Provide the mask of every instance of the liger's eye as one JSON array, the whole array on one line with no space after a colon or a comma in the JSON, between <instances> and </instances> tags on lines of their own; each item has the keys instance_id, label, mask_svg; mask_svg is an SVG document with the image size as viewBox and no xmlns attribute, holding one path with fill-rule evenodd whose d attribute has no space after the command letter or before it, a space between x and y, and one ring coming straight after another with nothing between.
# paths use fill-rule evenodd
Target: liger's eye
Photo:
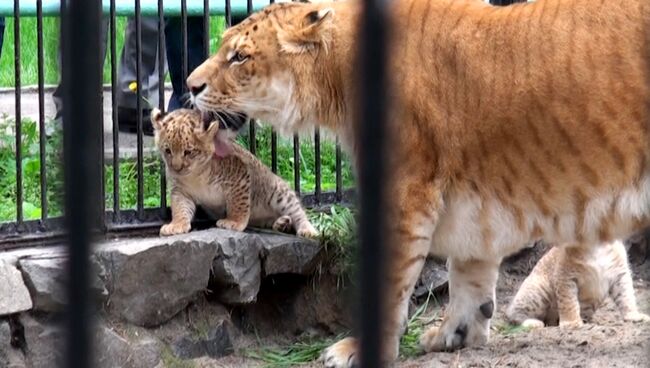
<instances>
[{"instance_id":1,"label":"liger's eye","mask_svg":"<svg viewBox=\"0 0 650 368\"><path fill-rule=\"evenodd\" d=\"M240 63L244 61L249 57L240 52L235 52L231 57L229 60L230 63L236 63L234 62Z\"/></svg>"},{"instance_id":2,"label":"liger's eye","mask_svg":"<svg viewBox=\"0 0 650 368\"><path fill-rule=\"evenodd\" d=\"M184 151L184 156L189 156L192 152L193 151L187 150Z\"/></svg>"},{"instance_id":3,"label":"liger's eye","mask_svg":"<svg viewBox=\"0 0 650 368\"><path fill-rule=\"evenodd\" d=\"M166 148L165 151L166 154L169 155L171 154L171 152L170 148Z\"/></svg>"}]
</instances>

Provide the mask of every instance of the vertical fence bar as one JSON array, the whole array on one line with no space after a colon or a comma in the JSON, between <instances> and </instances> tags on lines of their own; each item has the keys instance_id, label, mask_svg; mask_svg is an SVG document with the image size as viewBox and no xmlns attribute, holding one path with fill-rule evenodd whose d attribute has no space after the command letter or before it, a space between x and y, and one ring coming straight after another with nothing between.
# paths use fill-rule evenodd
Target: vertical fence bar
<instances>
[{"instance_id":1,"label":"vertical fence bar","mask_svg":"<svg viewBox=\"0 0 650 368\"><path fill-rule=\"evenodd\" d=\"M23 220L23 210L22 165L22 133L21 100L21 66L20 59L21 55L20 40L20 21L19 0L14 0L14 62L15 84L15 142L16 156L15 160L16 166L16 219L18 224L22 226Z\"/></svg>"},{"instance_id":2,"label":"vertical fence bar","mask_svg":"<svg viewBox=\"0 0 650 368\"><path fill-rule=\"evenodd\" d=\"M341 148L338 135L336 138L336 151L335 155L336 165L335 171L336 181L336 201L341 203L342 199L342 193L343 189L342 178L342 155Z\"/></svg>"},{"instance_id":3,"label":"vertical fence bar","mask_svg":"<svg viewBox=\"0 0 650 368\"><path fill-rule=\"evenodd\" d=\"M141 15L141 0L135 0L135 20L136 42L136 79L137 83L136 94L136 110L137 114L136 118L137 126L137 174L138 178L137 183L137 215L139 219L143 219L144 213L144 179L143 144L142 89L142 48Z\"/></svg>"},{"instance_id":4,"label":"vertical fence bar","mask_svg":"<svg viewBox=\"0 0 650 368\"><path fill-rule=\"evenodd\" d=\"M117 104L117 65L116 25L116 7L115 0L110 0L110 30L111 80L112 125L113 164L113 221L120 222L120 193L119 189L120 179L119 154L120 154L119 143L119 130Z\"/></svg>"},{"instance_id":5,"label":"vertical fence bar","mask_svg":"<svg viewBox=\"0 0 650 368\"><path fill-rule=\"evenodd\" d=\"M165 72L164 68L165 62L165 36L164 32L165 28L164 9L164 0L158 0L158 70L159 89L158 91L159 97L159 108L163 113L165 110ZM161 217L165 217L167 204L166 199L167 189L166 184L166 174L164 162L159 157L160 171L160 203Z\"/></svg>"},{"instance_id":6,"label":"vertical fence bar","mask_svg":"<svg viewBox=\"0 0 650 368\"><path fill-rule=\"evenodd\" d=\"M46 139L44 101L44 55L43 32L43 21L42 0L37 0L36 4L37 8L37 52L38 74L38 85L39 135L40 185L41 207L41 220L46 220L48 216L47 182L46 159Z\"/></svg>"},{"instance_id":7,"label":"vertical fence bar","mask_svg":"<svg viewBox=\"0 0 650 368\"><path fill-rule=\"evenodd\" d=\"M385 151L387 103L386 95L387 35L389 34L386 10L387 2L378 0L365 0L361 18L360 46L358 63L361 74L361 100L360 100L357 145L360 149L359 165L360 201L361 214L359 224L361 254L360 258L361 268L361 301L358 315L361 322L361 367L375 368L382 367L382 325L384 310L382 283L385 272L385 234L380 230L385 228L385 176L388 172L385 167Z\"/></svg>"},{"instance_id":8,"label":"vertical fence bar","mask_svg":"<svg viewBox=\"0 0 650 368\"><path fill-rule=\"evenodd\" d=\"M67 329L64 367L90 367L92 360L92 307L90 301L89 284L90 276L88 264L91 236L99 227L101 216L99 203L103 200L100 193L101 178L103 151L101 144L102 127L98 124L88 123L101 121L101 100L98 95L101 91L100 42L101 4L99 0L68 0L62 19L62 86L64 90L63 102L66 107L63 112L64 136L65 222L68 233L69 264L68 269L66 323Z\"/></svg>"},{"instance_id":9,"label":"vertical fence bar","mask_svg":"<svg viewBox=\"0 0 650 368\"><path fill-rule=\"evenodd\" d=\"M186 0L181 0L181 23L182 45L181 55L182 59L182 80L185 81L188 75L188 43L187 20L187 7ZM187 88L186 83L182 83L182 90L184 93L187 92Z\"/></svg>"},{"instance_id":10,"label":"vertical fence bar","mask_svg":"<svg viewBox=\"0 0 650 368\"><path fill-rule=\"evenodd\" d=\"M296 133L293 138L293 149L294 163L293 167L294 171L294 189L299 198L301 195L300 181L301 177L300 170L300 141L299 137Z\"/></svg>"},{"instance_id":11,"label":"vertical fence bar","mask_svg":"<svg viewBox=\"0 0 650 368\"><path fill-rule=\"evenodd\" d=\"M277 154L277 134L273 128L271 131L271 146L272 172L277 174L278 169ZM275 0L269 0L271 4L275 3Z\"/></svg>"},{"instance_id":12,"label":"vertical fence bar","mask_svg":"<svg viewBox=\"0 0 650 368\"><path fill-rule=\"evenodd\" d=\"M250 152L254 155L256 155L256 120L254 119L250 119L249 122L249 148ZM247 0L247 15L250 15L253 11L253 1L251 0Z\"/></svg>"},{"instance_id":13,"label":"vertical fence bar","mask_svg":"<svg viewBox=\"0 0 650 368\"><path fill-rule=\"evenodd\" d=\"M204 59L208 58L210 54L210 23L209 0L204 0L203 11L203 19L204 37L203 42L204 40Z\"/></svg>"},{"instance_id":14,"label":"vertical fence bar","mask_svg":"<svg viewBox=\"0 0 650 368\"><path fill-rule=\"evenodd\" d=\"M231 4L230 0L226 0L225 3L225 10L226 26L229 27L232 25L232 11Z\"/></svg>"},{"instance_id":15,"label":"vertical fence bar","mask_svg":"<svg viewBox=\"0 0 650 368\"><path fill-rule=\"evenodd\" d=\"M314 136L315 172L315 188L314 195L316 204L320 204L321 200L321 163L320 130L316 126Z\"/></svg>"}]
</instances>

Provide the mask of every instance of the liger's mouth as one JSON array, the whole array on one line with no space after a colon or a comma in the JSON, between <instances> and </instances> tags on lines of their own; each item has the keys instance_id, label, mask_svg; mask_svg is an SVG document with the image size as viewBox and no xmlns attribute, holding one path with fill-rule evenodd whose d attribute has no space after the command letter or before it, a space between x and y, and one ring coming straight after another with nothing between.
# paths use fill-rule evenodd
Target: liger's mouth
<instances>
[{"instance_id":1,"label":"liger's mouth","mask_svg":"<svg viewBox=\"0 0 650 368\"><path fill-rule=\"evenodd\" d=\"M218 122L220 129L227 129L236 132L240 130L245 124L249 119L247 115L243 113L232 113L221 111L201 111L201 115L204 125L206 128L213 122Z\"/></svg>"}]
</instances>

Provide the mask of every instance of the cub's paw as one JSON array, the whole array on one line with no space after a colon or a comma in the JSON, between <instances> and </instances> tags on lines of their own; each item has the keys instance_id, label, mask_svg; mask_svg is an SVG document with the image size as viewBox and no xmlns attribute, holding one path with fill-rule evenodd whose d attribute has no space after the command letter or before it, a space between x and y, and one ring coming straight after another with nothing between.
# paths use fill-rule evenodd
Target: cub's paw
<instances>
[{"instance_id":1,"label":"cub's paw","mask_svg":"<svg viewBox=\"0 0 650 368\"><path fill-rule=\"evenodd\" d=\"M160 228L160 236L167 236L179 234L188 233L191 228L191 224L187 223L176 222L171 222L171 223L164 225Z\"/></svg>"},{"instance_id":2,"label":"cub's paw","mask_svg":"<svg viewBox=\"0 0 650 368\"><path fill-rule=\"evenodd\" d=\"M234 221L229 219L221 219L216 222L216 226L219 228L223 229L239 231L243 231L246 227L246 223Z\"/></svg>"},{"instance_id":3,"label":"cub's paw","mask_svg":"<svg viewBox=\"0 0 650 368\"><path fill-rule=\"evenodd\" d=\"M290 233L292 229L292 220L290 216L284 215L275 220L271 228L275 231L286 233Z\"/></svg>"},{"instance_id":4,"label":"cub's paw","mask_svg":"<svg viewBox=\"0 0 650 368\"><path fill-rule=\"evenodd\" d=\"M527 328L532 329L543 328L545 325L543 321L536 319L532 318L524 320L521 324L521 326Z\"/></svg>"},{"instance_id":5,"label":"cub's paw","mask_svg":"<svg viewBox=\"0 0 650 368\"><path fill-rule=\"evenodd\" d=\"M575 329L580 327L584 324L582 320L578 319L579 320L560 321L559 323L559 327L565 329Z\"/></svg>"},{"instance_id":6,"label":"cub's paw","mask_svg":"<svg viewBox=\"0 0 650 368\"><path fill-rule=\"evenodd\" d=\"M650 317L646 314L638 312L630 312L624 316L624 321L629 322L650 322Z\"/></svg>"},{"instance_id":7,"label":"cub's paw","mask_svg":"<svg viewBox=\"0 0 650 368\"><path fill-rule=\"evenodd\" d=\"M310 238L314 239L319 237L320 233L309 223L307 223L299 228L297 231L297 235L301 237Z\"/></svg>"},{"instance_id":8,"label":"cub's paw","mask_svg":"<svg viewBox=\"0 0 650 368\"><path fill-rule=\"evenodd\" d=\"M327 368L350 368L358 366L357 359L357 339L349 337L341 340L327 348L321 355L319 359L324 365Z\"/></svg>"}]
</instances>

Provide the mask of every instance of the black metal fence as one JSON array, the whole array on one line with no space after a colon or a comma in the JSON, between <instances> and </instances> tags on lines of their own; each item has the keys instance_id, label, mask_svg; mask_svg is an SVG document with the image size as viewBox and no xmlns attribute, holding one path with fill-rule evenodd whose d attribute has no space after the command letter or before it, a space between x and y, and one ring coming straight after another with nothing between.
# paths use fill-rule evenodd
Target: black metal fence
<instances>
[{"instance_id":1,"label":"black metal fence","mask_svg":"<svg viewBox=\"0 0 650 368\"><path fill-rule=\"evenodd\" d=\"M52 0L37 0L35 12L31 14L19 0L13 0L15 88L15 191L15 219L0 219L0 250L31 244L45 244L60 241L63 231L62 211L55 213L51 212L52 184L48 181L52 176L46 164L48 149L52 149L48 144L45 110L46 99L44 77L45 73L44 66L43 21L45 16L58 15L51 8ZM109 137L113 155L105 163L101 155L94 164L103 168L100 195L97 199L101 204L100 231L107 234L152 231L170 218L164 167L161 161L158 165L159 198L156 205L145 205L145 176L145 162L144 137L142 112L144 108L141 88L136 88L137 132L135 162L137 189L134 207L121 205L124 192L121 187L121 171L124 161L121 157L117 104L118 55L117 35L118 29L117 16L129 14L129 10L116 6L116 0L104 0L104 5L110 4L103 14L109 18L108 53L110 60L112 118L112 133ZM136 73L137 87L142 83L142 16L156 16L158 21L158 36L157 41L158 51L158 108L165 112L165 72L162 66L165 62L165 25L168 17L180 17L181 22L182 62L183 81L190 71L188 67L188 16L203 16L203 57L208 57L210 50L210 27L211 15L218 14L224 16L226 28L256 9L275 0L251 1L237 0L225 0L223 9L216 9L208 0L204 0L200 13L195 6L189 9L186 0L175 1L158 0L155 10L148 6L143 11L140 0L133 0L132 14L135 21L136 45ZM40 219L27 218L23 210L25 188L22 152L25 148L22 141L23 129L21 70L21 30L20 21L26 16L37 18L38 129L39 155ZM313 135L313 143L306 147L313 150L313 191L305 192L301 187L301 139L296 135L293 139L293 157L278 154L278 135L273 131L270 135L270 168L278 173L279 162L290 161L293 167L292 184L306 206L315 207L349 201L353 194L352 189L344 187L343 169L346 165L337 140L335 148L335 187L323 191L321 173L321 134L317 128ZM250 121L247 146L252 153L258 153L258 134L255 121ZM89 137L97 147L105 147L104 134L97 137ZM197 215L197 223L205 220L206 216L200 211ZM99 90L92 94L101 98L103 92ZM61 0L61 14L63 10L66 0ZM65 50L65 42L61 42L61 49ZM44 1L48 7L44 10Z\"/></svg>"}]
</instances>

